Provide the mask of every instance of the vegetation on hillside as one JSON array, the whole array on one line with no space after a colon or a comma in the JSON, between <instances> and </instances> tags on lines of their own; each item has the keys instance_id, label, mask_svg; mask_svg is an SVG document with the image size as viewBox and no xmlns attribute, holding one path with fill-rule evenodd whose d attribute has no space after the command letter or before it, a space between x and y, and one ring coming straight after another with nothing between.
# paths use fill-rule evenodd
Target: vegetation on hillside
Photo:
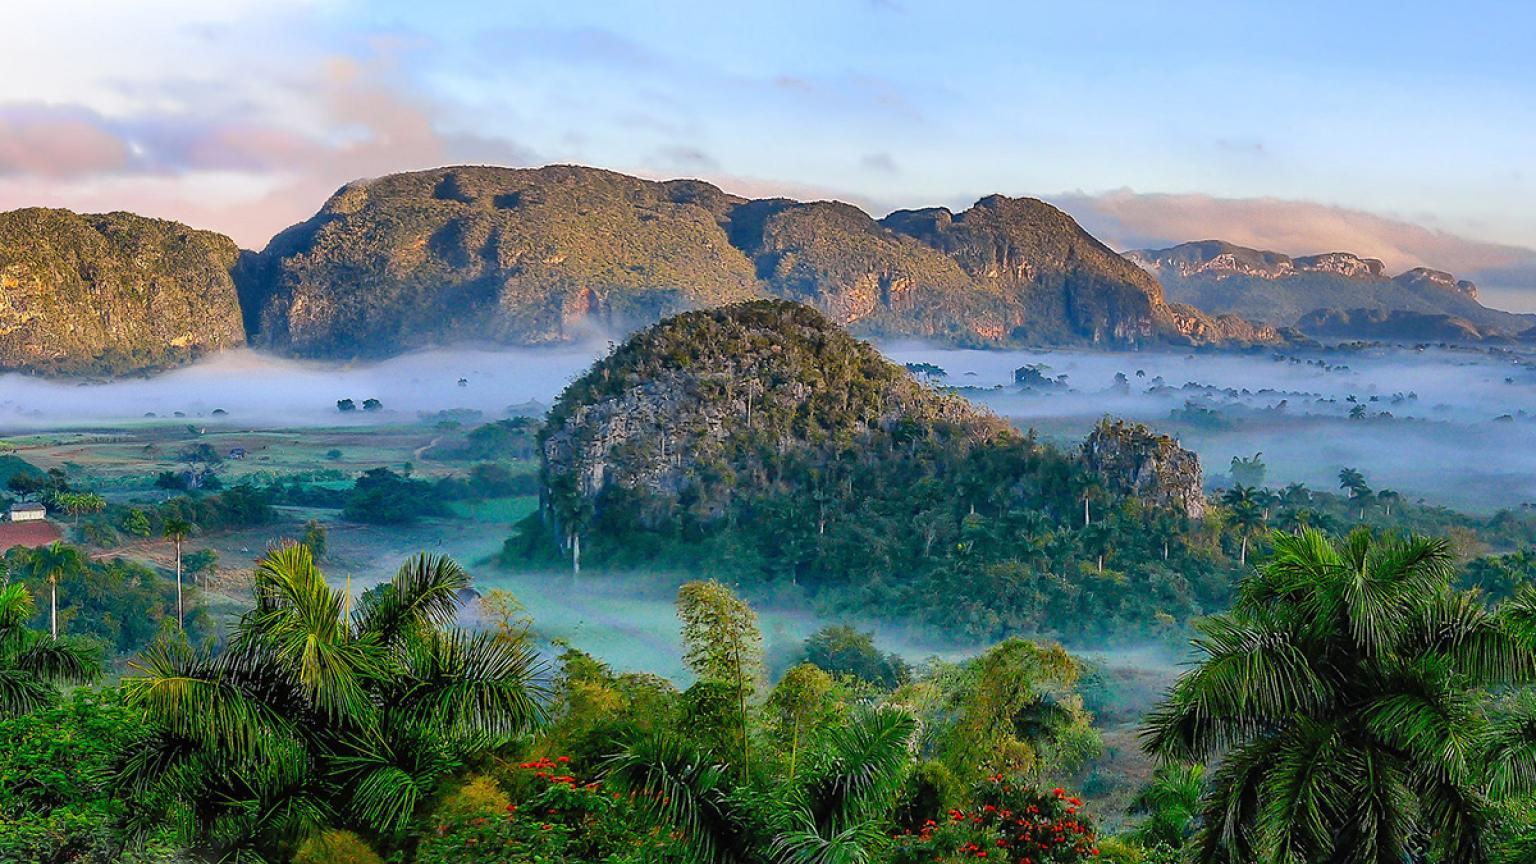
<instances>
[{"instance_id":1,"label":"vegetation on hillside","mask_svg":"<svg viewBox=\"0 0 1536 864\"><path fill-rule=\"evenodd\" d=\"M127 213L88 215L62 210L31 208L0 213L0 370L15 369L52 374L108 376L177 366L207 352L245 345L245 336L236 290L230 274L239 253L234 242L221 235Z\"/></svg>"}]
</instances>

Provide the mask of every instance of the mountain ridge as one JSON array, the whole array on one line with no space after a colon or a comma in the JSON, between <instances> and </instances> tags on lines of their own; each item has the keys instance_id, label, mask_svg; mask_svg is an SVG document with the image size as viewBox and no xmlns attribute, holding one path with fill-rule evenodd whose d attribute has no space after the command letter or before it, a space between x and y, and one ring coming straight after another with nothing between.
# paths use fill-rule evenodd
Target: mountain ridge
<instances>
[{"instance_id":1,"label":"mountain ridge","mask_svg":"<svg viewBox=\"0 0 1536 864\"><path fill-rule=\"evenodd\" d=\"M804 301L864 336L928 338L965 345L1078 344L1130 347L1154 344L1279 343L1278 332L1167 304L1157 283L1085 232L1071 217L1044 202L989 196L961 214L948 214L943 236L899 213L880 220L846 202L741 198L699 180L652 181L583 166L557 165L528 169L453 165L346 184L311 219L279 233L263 252L249 256L238 275L256 343L303 356L339 357L390 353L461 337L524 345L563 341L588 328L629 331L676 312L761 296Z\"/></svg>"},{"instance_id":2,"label":"mountain ridge","mask_svg":"<svg viewBox=\"0 0 1536 864\"><path fill-rule=\"evenodd\" d=\"M1441 271L1419 266L1390 277L1383 262L1344 251L1298 256L1251 248L1219 240L1203 240L1165 248L1127 251L1125 258L1158 278L1170 300L1191 304L1213 314L1233 314L1279 326L1294 326L1310 333L1326 321L1328 326L1313 335L1374 337L1399 335L1390 324L1396 320L1416 332L1442 332L1448 337L1460 333L1474 340L1516 338L1536 324L1536 317L1482 306L1476 285ZM1350 321L1363 325L1352 331Z\"/></svg>"}]
</instances>

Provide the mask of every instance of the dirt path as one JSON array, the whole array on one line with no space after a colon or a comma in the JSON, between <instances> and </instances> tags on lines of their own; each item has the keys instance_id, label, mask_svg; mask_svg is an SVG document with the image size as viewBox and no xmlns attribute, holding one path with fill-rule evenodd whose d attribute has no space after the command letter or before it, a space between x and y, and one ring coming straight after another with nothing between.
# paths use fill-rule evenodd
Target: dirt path
<instances>
[{"instance_id":1,"label":"dirt path","mask_svg":"<svg viewBox=\"0 0 1536 864\"><path fill-rule=\"evenodd\" d=\"M437 445L442 440L443 436L439 435L432 438L428 443L414 449L413 452L413 461L422 461L424 458L424 453Z\"/></svg>"}]
</instances>

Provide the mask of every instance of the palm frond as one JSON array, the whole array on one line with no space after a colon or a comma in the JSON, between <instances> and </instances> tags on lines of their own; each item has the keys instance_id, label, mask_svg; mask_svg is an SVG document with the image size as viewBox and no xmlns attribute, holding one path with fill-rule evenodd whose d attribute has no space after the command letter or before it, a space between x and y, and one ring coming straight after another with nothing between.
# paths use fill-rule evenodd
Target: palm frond
<instances>
[{"instance_id":1,"label":"palm frond","mask_svg":"<svg viewBox=\"0 0 1536 864\"><path fill-rule=\"evenodd\" d=\"M490 632L470 633L456 630L419 640L403 653L403 683L388 709L405 716L411 722L429 725L447 735L504 739L525 733L543 720L549 694L542 675L545 665L530 645L509 643Z\"/></svg>"},{"instance_id":2,"label":"palm frond","mask_svg":"<svg viewBox=\"0 0 1536 864\"><path fill-rule=\"evenodd\" d=\"M729 770L690 742L673 734L659 732L639 737L606 762L606 781L618 790L631 792L639 808L680 832L690 864L726 864L740 841L740 826L731 808Z\"/></svg>"},{"instance_id":3,"label":"palm frond","mask_svg":"<svg viewBox=\"0 0 1536 864\"><path fill-rule=\"evenodd\" d=\"M363 595L355 615L359 632L374 634L381 644L392 644L403 634L432 626L445 626L453 622L461 605L459 593L471 584L467 572L449 557L423 553L410 560L399 569L391 581Z\"/></svg>"}]
</instances>

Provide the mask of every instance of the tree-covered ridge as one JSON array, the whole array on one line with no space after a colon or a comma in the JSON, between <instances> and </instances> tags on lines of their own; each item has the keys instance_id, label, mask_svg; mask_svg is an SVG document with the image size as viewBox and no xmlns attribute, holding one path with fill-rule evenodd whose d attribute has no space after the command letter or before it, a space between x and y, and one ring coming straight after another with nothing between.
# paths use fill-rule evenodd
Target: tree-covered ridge
<instances>
[{"instance_id":1,"label":"tree-covered ridge","mask_svg":"<svg viewBox=\"0 0 1536 864\"><path fill-rule=\"evenodd\" d=\"M563 340L594 329L630 330L676 310L742 299L753 294L754 278L750 264L725 239L718 210L728 199L716 188L684 181L664 185L597 169L555 166L537 170L462 167L393 175L347 185L333 195L316 216L277 235L262 255L241 267L248 320L263 343L310 355L386 354L420 344L469 339L528 344Z\"/></svg>"},{"instance_id":2,"label":"tree-covered ridge","mask_svg":"<svg viewBox=\"0 0 1536 864\"><path fill-rule=\"evenodd\" d=\"M179 365L203 353L244 345L245 337L237 295L230 273L239 253L234 243L223 235L126 213L78 214L65 210L33 208L0 213L0 367L59 374L113 374Z\"/></svg>"},{"instance_id":3,"label":"tree-covered ridge","mask_svg":"<svg viewBox=\"0 0 1536 864\"><path fill-rule=\"evenodd\" d=\"M766 584L796 585L819 593L833 605L880 606L889 613L936 625L960 637L999 638L1011 632L1084 633L1123 625L1146 629L1225 605L1232 567L1220 550L1221 528L1203 518L1198 462L1171 442L1134 425L1105 425L1091 459L1041 443L961 399L930 389L810 308L779 301L754 302L677 316L634 336L571 385L552 409L542 434L543 508L523 524L504 552L508 561L560 555L613 567L663 565Z\"/></svg>"},{"instance_id":4,"label":"tree-covered ridge","mask_svg":"<svg viewBox=\"0 0 1536 864\"><path fill-rule=\"evenodd\" d=\"M1040 201L990 197L968 212L987 232L967 245L905 228L907 219L885 224L849 204L781 199L744 200L698 180L650 181L576 165L525 169L456 166L359 181L339 190L315 217L278 235L260 255L248 256L238 271L247 324L263 344L311 356L377 355L458 338L524 344L567 340L598 328L625 332L677 311L766 295L802 300L867 334L925 336L981 346L1032 342L1137 344L1276 341L1277 334L1166 306L1156 282L1093 239L1066 215ZM977 258L980 244L997 246L1009 273L1003 276Z\"/></svg>"}]
</instances>

